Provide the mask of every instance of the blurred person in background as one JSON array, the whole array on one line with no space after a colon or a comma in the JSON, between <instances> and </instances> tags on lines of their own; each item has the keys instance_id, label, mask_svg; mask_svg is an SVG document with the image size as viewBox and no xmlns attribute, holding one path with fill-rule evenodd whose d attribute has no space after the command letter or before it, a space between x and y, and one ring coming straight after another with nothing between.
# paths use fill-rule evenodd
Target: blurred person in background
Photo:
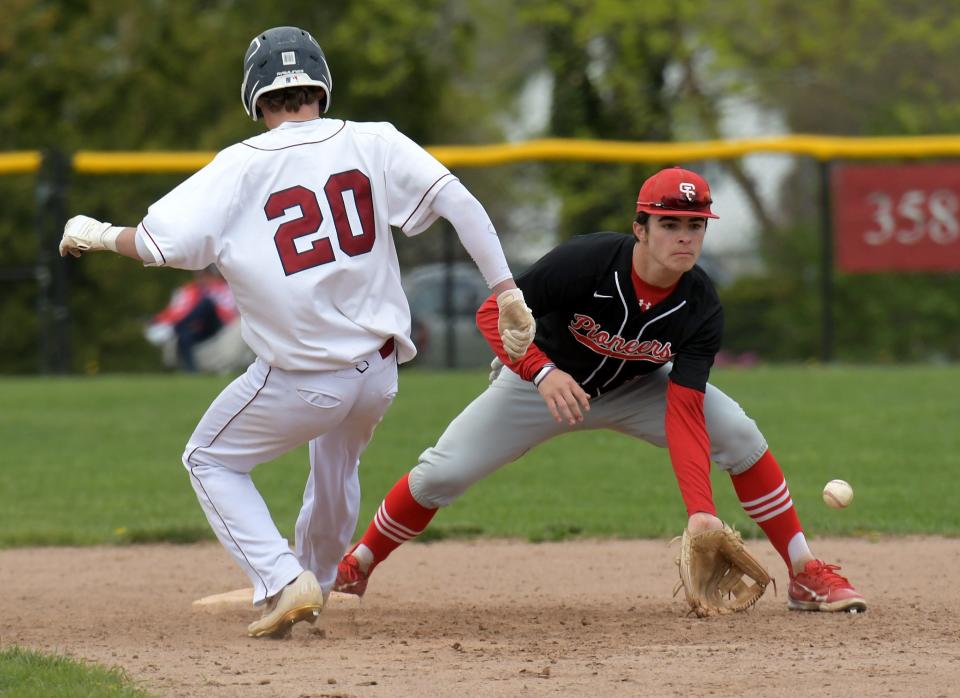
<instances>
[{"instance_id":1,"label":"blurred person in background","mask_svg":"<svg viewBox=\"0 0 960 698\"><path fill-rule=\"evenodd\" d=\"M187 372L206 372L223 373L245 368L254 357L241 338L239 312L229 286L213 265L194 273L193 279L175 290L167 307L153 317L144 334L149 341L162 349L164 365L169 368L179 368Z\"/></svg>"}]
</instances>

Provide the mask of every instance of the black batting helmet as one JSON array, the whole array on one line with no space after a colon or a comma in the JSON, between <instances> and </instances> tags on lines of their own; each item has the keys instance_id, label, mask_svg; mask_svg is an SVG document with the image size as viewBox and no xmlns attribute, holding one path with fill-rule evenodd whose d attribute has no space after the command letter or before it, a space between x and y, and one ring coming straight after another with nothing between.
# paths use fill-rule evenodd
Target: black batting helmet
<instances>
[{"instance_id":1,"label":"black batting helmet","mask_svg":"<svg viewBox=\"0 0 960 698\"><path fill-rule=\"evenodd\" d=\"M327 111L331 102L332 80L324 54L318 43L310 33L296 27L275 27L258 34L251 42L244 57L243 70L244 76L241 88L241 97L245 111L255 122L262 114L255 104L264 93L289 87L314 86L321 88L325 96L323 112Z\"/></svg>"}]
</instances>

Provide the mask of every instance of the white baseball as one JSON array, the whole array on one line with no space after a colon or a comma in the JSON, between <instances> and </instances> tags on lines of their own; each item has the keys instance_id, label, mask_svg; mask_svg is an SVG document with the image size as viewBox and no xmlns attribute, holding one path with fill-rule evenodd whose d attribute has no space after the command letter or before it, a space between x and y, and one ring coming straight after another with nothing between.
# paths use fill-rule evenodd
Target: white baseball
<instances>
[{"instance_id":1,"label":"white baseball","mask_svg":"<svg viewBox=\"0 0 960 698\"><path fill-rule=\"evenodd\" d=\"M852 487L848 482L840 479L835 479L828 482L825 486L822 493L823 500L828 507L835 508L845 508L852 502L854 494Z\"/></svg>"}]
</instances>

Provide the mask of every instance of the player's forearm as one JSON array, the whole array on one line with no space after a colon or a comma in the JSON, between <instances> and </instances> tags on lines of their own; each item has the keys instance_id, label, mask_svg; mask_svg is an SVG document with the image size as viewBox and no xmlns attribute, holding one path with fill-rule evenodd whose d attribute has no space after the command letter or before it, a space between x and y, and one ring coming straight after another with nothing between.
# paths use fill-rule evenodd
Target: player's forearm
<instances>
[{"instance_id":1,"label":"player's forearm","mask_svg":"<svg viewBox=\"0 0 960 698\"><path fill-rule=\"evenodd\" d=\"M481 272L490 288L498 293L515 287L514 282L494 226L482 205L459 181L454 180L443 187L432 202L433 210L452 224L462 244Z\"/></svg>"},{"instance_id":2,"label":"player's forearm","mask_svg":"<svg viewBox=\"0 0 960 698\"><path fill-rule=\"evenodd\" d=\"M482 206L459 181L453 180L445 185L436 195L431 205L434 212L448 220L454 227L464 247L473 259L490 288L495 291L497 310L497 330L504 355L509 360L521 359L530 347L535 335L535 322L531 310L525 303L522 292L515 285L494 227Z\"/></svg>"},{"instance_id":3,"label":"player's forearm","mask_svg":"<svg viewBox=\"0 0 960 698\"><path fill-rule=\"evenodd\" d=\"M136 229L131 227L124 227L119 234L116 240L117 253L136 260L141 260L140 254L138 253L136 243Z\"/></svg>"},{"instance_id":4,"label":"player's forearm","mask_svg":"<svg viewBox=\"0 0 960 698\"><path fill-rule=\"evenodd\" d=\"M137 244L136 238L137 232L136 228L130 227L123 227L116 236L114 243L116 249L114 251L123 256L140 261L150 261L143 256Z\"/></svg>"},{"instance_id":5,"label":"player's forearm","mask_svg":"<svg viewBox=\"0 0 960 698\"><path fill-rule=\"evenodd\" d=\"M671 462L679 485L688 516L692 516L699 512L715 515L716 511L712 495L710 476L710 443L703 412L704 393L677 384L670 380L667 389L665 428Z\"/></svg>"},{"instance_id":6,"label":"player's forearm","mask_svg":"<svg viewBox=\"0 0 960 698\"><path fill-rule=\"evenodd\" d=\"M149 265L156 264L156 260L142 239L138 239L137 227L123 227L118 234L115 240L116 249L114 251L121 255L144 263Z\"/></svg>"}]
</instances>

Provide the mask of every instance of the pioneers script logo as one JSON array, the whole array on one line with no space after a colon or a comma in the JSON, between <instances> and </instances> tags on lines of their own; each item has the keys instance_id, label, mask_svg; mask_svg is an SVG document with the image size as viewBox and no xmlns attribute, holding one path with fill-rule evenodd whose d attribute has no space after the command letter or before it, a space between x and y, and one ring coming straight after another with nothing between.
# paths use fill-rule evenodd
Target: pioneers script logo
<instances>
[{"instance_id":1,"label":"pioneers script logo","mask_svg":"<svg viewBox=\"0 0 960 698\"><path fill-rule=\"evenodd\" d=\"M613 335L600 329L600 325L590 317L582 314L575 314L568 328L575 339L597 353L614 358L626 360L643 360L661 364L671 360L673 354L670 342L664 344L657 340L627 340L618 335Z\"/></svg>"}]
</instances>

